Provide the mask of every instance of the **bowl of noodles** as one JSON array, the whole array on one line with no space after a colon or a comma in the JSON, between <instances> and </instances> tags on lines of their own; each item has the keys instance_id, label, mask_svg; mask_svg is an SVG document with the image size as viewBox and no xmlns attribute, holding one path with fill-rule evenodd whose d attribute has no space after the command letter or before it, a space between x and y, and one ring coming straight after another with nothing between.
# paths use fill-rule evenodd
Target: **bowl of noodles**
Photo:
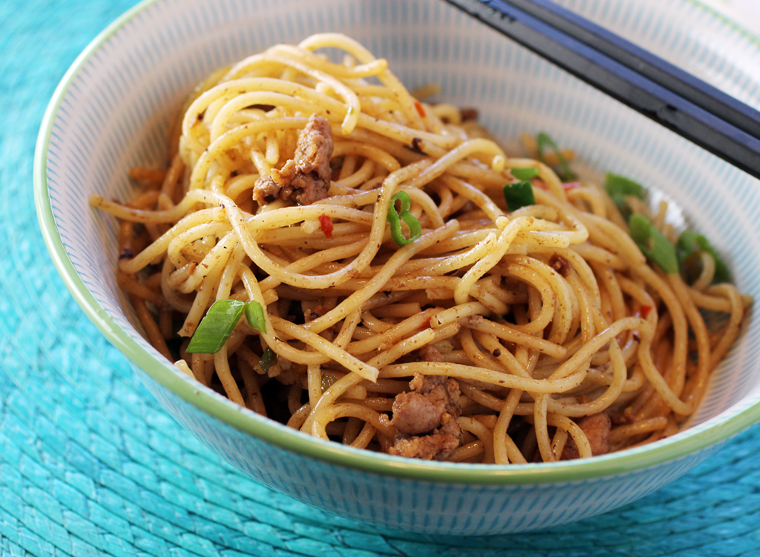
<instances>
[{"instance_id":1,"label":"bowl of noodles","mask_svg":"<svg viewBox=\"0 0 760 557\"><path fill-rule=\"evenodd\" d=\"M751 311L760 263L757 181L597 92L437 0L410 3L330 2L183 2L144 1L103 32L76 61L57 90L42 124L34 181L40 220L53 260L78 303L173 416L221 456L263 483L310 504L379 525L429 533L488 534L538 529L588 517L640 498L696 466L732 436L760 420L760 370L755 364L760 335ZM565 3L657 52L683 51L682 65L751 104L760 106L760 73L749 63L760 49L756 41L700 7L686 2L624 2L611 14L601 1ZM722 50L698 38L708 33L721 38ZM669 22L650 35L652 19Z\"/></svg>"}]
</instances>

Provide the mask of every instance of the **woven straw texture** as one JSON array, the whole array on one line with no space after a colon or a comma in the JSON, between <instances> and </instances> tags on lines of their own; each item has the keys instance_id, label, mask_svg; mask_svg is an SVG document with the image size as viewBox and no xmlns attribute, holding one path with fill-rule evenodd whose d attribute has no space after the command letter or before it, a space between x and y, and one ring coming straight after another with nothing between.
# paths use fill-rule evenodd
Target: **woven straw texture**
<instances>
[{"instance_id":1,"label":"woven straw texture","mask_svg":"<svg viewBox=\"0 0 760 557\"><path fill-rule=\"evenodd\" d=\"M0 104L4 109L4 122L0 129L0 186L4 201L0 205L0 305L0 556L137 555L165 556L318 555L468 556L705 555L736 556L760 555L760 426L747 431L680 481L638 502L603 516L545 532L486 538L427 537L382 530L307 507L257 484L211 454L174 422L134 377L127 362L94 328L71 298L50 263L37 226L31 184L34 142L46 103L60 78L79 52L106 25L133 4L133 0L5 0L0 3Z\"/></svg>"}]
</instances>

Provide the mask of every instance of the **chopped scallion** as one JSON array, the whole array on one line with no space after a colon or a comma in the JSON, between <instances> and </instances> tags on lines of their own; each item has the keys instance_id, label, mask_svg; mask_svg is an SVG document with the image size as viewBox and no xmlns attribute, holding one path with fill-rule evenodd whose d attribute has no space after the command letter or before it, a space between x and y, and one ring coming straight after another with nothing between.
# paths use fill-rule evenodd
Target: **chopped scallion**
<instances>
[{"instance_id":1,"label":"chopped scallion","mask_svg":"<svg viewBox=\"0 0 760 557\"><path fill-rule=\"evenodd\" d=\"M626 218L630 215L631 211L626 201L625 197L635 197L643 200L646 196L646 189L640 184L623 176L612 173L607 173L605 177L605 189L608 194L620 211L622 215Z\"/></svg>"},{"instance_id":2,"label":"chopped scallion","mask_svg":"<svg viewBox=\"0 0 760 557\"><path fill-rule=\"evenodd\" d=\"M224 345L234 330L241 317L247 302L236 300L217 300L209 309L199 324L187 348L187 353L205 353L212 354L218 352Z\"/></svg>"},{"instance_id":3,"label":"chopped scallion","mask_svg":"<svg viewBox=\"0 0 760 557\"><path fill-rule=\"evenodd\" d=\"M259 364L263 371L267 372L271 366L275 364L277 360L277 355L271 348L267 348L261 358Z\"/></svg>"},{"instance_id":4,"label":"chopped scallion","mask_svg":"<svg viewBox=\"0 0 760 557\"><path fill-rule=\"evenodd\" d=\"M504 195L507 203L508 209L511 212L515 211L525 206L533 205L536 203L532 185L527 181L521 181L512 184L508 184L503 187Z\"/></svg>"},{"instance_id":5,"label":"chopped scallion","mask_svg":"<svg viewBox=\"0 0 760 557\"><path fill-rule=\"evenodd\" d=\"M554 151L559 162L560 170L558 174L562 181L567 182L575 180L577 176L571 169L568 162L557 145L551 137L543 131L537 134L536 139L538 151L538 157L542 162L547 163L544 154L547 147L553 151Z\"/></svg>"},{"instance_id":6,"label":"chopped scallion","mask_svg":"<svg viewBox=\"0 0 760 557\"><path fill-rule=\"evenodd\" d=\"M526 168L513 168L509 170L512 176L518 180L529 180L536 177L540 174L540 170L535 167L530 167Z\"/></svg>"},{"instance_id":7,"label":"chopped scallion","mask_svg":"<svg viewBox=\"0 0 760 557\"><path fill-rule=\"evenodd\" d=\"M676 252L681 269L685 269L688 264L687 260L694 254L704 250L714 259L715 265L714 282L720 283L730 281L730 273L727 266L706 237L700 234L690 230L685 230L679 237L676 246Z\"/></svg>"},{"instance_id":8,"label":"chopped scallion","mask_svg":"<svg viewBox=\"0 0 760 557\"><path fill-rule=\"evenodd\" d=\"M674 246L653 224L647 217L639 214L634 214L629 219L629 228L631 237L647 258L647 259L656 264L665 272L669 274L678 272L679 268Z\"/></svg>"},{"instance_id":9,"label":"chopped scallion","mask_svg":"<svg viewBox=\"0 0 760 557\"><path fill-rule=\"evenodd\" d=\"M398 246L404 246L419 238L421 234L421 225L415 216L409 212L411 205L411 200L409 196L406 192L400 191L392 199L387 215L387 219L391 228L391 237ZM408 226L410 235L408 239L404 237L401 226L400 220L403 220ZM397 199L401 204L401 211L397 212L395 205Z\"/></svg>"},{"instance_id":10,"label":"chopped scallion","mask_svg":"<svg viewBox=\"0 0 760 557\"><path fill-rule=\"evenodd\" d=\"M251 327L260 332L266 334L267 330L264 310L261 304L256 301L250 301L245 308L245 315L248 322Z\"/></svg>"}]
</instances>

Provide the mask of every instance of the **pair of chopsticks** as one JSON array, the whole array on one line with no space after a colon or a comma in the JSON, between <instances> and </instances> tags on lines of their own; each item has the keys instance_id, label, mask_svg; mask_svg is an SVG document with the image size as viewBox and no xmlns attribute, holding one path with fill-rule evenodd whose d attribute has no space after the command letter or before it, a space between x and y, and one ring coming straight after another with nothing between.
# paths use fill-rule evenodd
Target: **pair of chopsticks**
<instances>
[{"instance_id":1,"label":"pair of chopsticks","mask_svg":"<svg viewBox=\"0 0 760 557\"><path fill-rule=\"evenodd\" d=\"M596 88L755 177L760 179L760 112L654 55L574 13L547 0L445 0Z\"/></svg>"}]
</instances>

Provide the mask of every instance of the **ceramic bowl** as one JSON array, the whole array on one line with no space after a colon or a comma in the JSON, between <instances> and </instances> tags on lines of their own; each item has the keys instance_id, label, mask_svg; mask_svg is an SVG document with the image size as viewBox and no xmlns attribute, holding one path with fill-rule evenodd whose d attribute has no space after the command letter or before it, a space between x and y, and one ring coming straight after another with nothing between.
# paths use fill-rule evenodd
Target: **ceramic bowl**
<instances>
[{"instance_id":1,"label":"ceramic bowl","mask_svg":"<svg viewBox=\"0 0 760 557\"><path fill-rule=\"evenodd\" d=\"M683 432L652 445L586 460L555 463L504 466L422 462L366 452L308 437L238 406L188 378L163 359L141 336L134 313L116 284L114 271L116 259L115 220L88 207L90 193L128 200L131 186L126 174L130 166L164 164L167 131L176 108L192 87L211 71L279 42L296 42L315 32L336 31L355 37L378 56L388 58L392 69L410 89L432 82L442 85L441 99L480 110L482 122L508 144L522 132L550 131L560 144L575 147L586 164L627 175L659 191L681 206L694 228L707 235L726 256L741 291L760 296L760 183L598 92L438 0L399 1L343 0L153 0L138 5L106 29L78 58L59 85L43 121L36 154L35 189L41 227L54 262L75 299L104 335L134 363L134 369L169 412L214 451L264 484L313 505L387 527L444 534L492 534L542 528L584 518L634 501L676 478L719 449L727 439L760 420L760 323L750 318L739 342L713 375L708 395ZM760 44L754 39L694 2L682 0L564 0L567 5L659 53L753 105L760 106Z\"/></svg>"}]
</instances>

